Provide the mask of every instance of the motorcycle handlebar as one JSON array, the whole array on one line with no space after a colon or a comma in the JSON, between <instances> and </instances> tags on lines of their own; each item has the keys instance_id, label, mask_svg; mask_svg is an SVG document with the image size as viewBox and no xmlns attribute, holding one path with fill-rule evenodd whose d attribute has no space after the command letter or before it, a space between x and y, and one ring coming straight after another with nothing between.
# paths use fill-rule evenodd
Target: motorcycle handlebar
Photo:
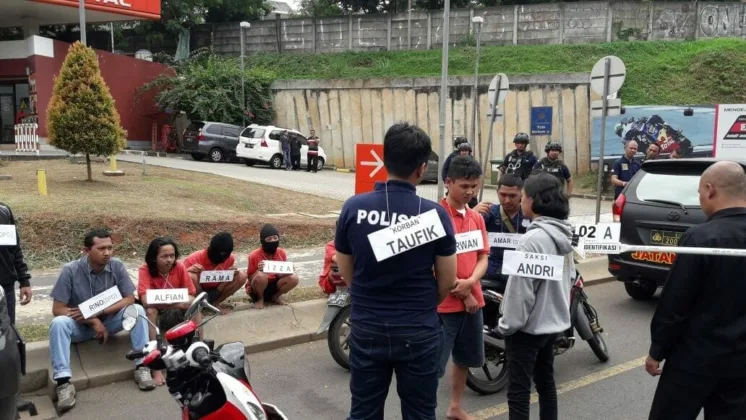
<instances>
[{"instance_id":1,"label":"motorcycle handlebar","mask_svg":"<svg viewBox=\"0 0 746 420\"><path fill-rule=\"evenodd\" d=\"M208 349L201 347L194 350L192 357L201 367L205 368L209 367L212 362L212 360Z\"/></svg>"},{"instance_id":2,"label":"motorcycle handlebar","mask_svg":"<svg viewBox=\"0 0 746 420\"><path fill-rule=\"evenodd\" d=\"M125 357L129 360L135 360L144 357L144 353L141 351L131 350L126 353Z\"/></svg>"}]
</instances>

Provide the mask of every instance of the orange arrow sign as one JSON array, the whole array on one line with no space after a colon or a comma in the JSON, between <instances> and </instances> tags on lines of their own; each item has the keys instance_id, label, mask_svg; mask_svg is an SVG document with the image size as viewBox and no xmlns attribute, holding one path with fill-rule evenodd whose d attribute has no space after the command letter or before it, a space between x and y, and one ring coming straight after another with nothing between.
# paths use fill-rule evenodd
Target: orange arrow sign
<instances>
[{"instance_id":1,"label":"orange arrow sign","mask_svg":"<svg viewBox=\"0 0 746 420\"><path fill-rule=\"evenodd\" d=\"M365 192L372 191L375 183L387 180L388 176L383 160L383 145L379 144L356 144L355 187L355 193L358 194Z\"/></svg>"}]
</instances>

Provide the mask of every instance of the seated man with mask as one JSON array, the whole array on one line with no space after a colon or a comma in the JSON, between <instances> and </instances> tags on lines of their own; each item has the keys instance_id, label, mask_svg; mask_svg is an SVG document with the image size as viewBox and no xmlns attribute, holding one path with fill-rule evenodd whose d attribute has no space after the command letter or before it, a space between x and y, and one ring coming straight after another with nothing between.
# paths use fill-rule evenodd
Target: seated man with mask
<instances>
[{"instance_id":1,"label":"seated man with mask","mask_svg":"<svg viewBox=\"0 0 746 420\"><path fill-rule=\"evenodd\" d=\"M281 297L297 286L299 281L298 276L292 272L286 272L288 267L284 267L278 270L276 266L270 268L269 262L287 262L287 255L284 249L279 247L280 235L276 228L270 224L265 224L260 232L260 240L261 246L250 253L248 257L248 269L247 273L249 278L246 288L247 293L254 302L255 308L260 309L264 308L264 304L267 300L275 304L282 305L286 304Z\"/></svg>"}]
</instances>

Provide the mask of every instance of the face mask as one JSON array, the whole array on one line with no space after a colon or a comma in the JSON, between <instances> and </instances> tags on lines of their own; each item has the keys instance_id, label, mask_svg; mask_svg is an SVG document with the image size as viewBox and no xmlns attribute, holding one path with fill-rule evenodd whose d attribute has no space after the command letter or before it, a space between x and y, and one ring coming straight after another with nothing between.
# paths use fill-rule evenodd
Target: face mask
<instances>
[{"instance_id":1,"label":"face mask","mask_svg":"<svg viewBox=\"0 0 746 420\"><path fill-rule=\"evenodd\" d=\"M271 254L275 253L275 252L279 246L279 241L273 242L264 242L263 240L262 244L262 248L266 253Z\"/></svg>"}]
</instances>

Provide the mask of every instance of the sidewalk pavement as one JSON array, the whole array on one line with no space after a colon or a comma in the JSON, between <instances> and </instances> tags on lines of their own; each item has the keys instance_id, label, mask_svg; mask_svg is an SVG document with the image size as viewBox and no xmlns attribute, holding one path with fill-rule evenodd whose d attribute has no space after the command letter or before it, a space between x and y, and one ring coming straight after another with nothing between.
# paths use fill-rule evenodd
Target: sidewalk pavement
<instances>
[{"instance_id":1,"label":"sidewalk pavement","mask_svg":"<svg viewBox=\"0 0 746 420\"><path fill-rule=\"evenodd\" d=\"M228 342L239 341L243 342L249 354L272 350L325 338L326 334L317 335L316 332L326 311L326 299L318 299L284 306L270 306L262 310L249 309L251 305L245 305L224 316L219 316L205 326L205 337L215 340L217 345ZM130 350L130 341L127 333L123 332L109 337L109 341L105 346L93 341L73 345L71 351L73 377L72 381L78 391L101 386L120 381L133 380L133 364L124 358L125 353ZM27 350L27 374L22 381L22 392L38 396L46 394L55 399L55 384L51 377L49 342L28 343ZM578 266L585 280L585 286L602 283L614 280L607 271L607 256L581 261Z\"/></svg>"}]
</instances>

